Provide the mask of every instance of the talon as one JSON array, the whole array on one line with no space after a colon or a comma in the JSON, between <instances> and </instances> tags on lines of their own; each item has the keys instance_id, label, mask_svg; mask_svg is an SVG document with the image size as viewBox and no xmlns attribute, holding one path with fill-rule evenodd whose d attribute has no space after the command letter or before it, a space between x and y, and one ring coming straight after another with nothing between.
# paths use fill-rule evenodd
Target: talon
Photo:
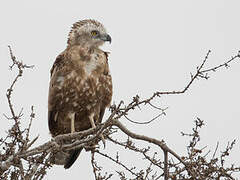
<instances>
[{"instance_id":1,"label":"talon","mask_svg":"<svg viewBox=\"0 0 240 180\"><path fill-rule=\"evenodd\" d=\"M86 151L91 151L96 149L100 147L98 145L95 145L86 147L85 148Z\"/></svg>"}]
</instances>

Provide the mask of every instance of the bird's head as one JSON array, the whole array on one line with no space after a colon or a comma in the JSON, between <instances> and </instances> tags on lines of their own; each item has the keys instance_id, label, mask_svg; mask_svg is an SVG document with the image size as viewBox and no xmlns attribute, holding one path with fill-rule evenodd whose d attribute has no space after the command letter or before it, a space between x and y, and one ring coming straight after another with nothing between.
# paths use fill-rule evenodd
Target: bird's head
<instances>
[{"instance_id":1,"label":"bird's head","mask_svg":"<svg viewBox=\"0 0 240 180\"><path fill-rule=\"evenodd\" d=\"M74 23L71 30L69 34L68 43L69 46L76 45L80 45L90 47L96 47L96 48L103 44L104 42L109 41L111 44L111 37L107 34L106 30L103 25L99 22L95 20L88 19L86 20L79 21L75 23Z\"/></svg>"}]
</instances>

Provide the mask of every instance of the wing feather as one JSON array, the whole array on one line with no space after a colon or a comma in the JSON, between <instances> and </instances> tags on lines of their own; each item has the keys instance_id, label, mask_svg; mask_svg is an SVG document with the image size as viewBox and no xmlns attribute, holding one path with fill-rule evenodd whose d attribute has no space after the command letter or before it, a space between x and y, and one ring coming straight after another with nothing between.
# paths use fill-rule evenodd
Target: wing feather
<instances>
[{"instance_id":1,"label":"wing feather","mask_svg":"<svg viewBox=\"0 0 240 180\"><path fill-rule=\"evenodd\" d=\"M58 124L57 122L59 113L58 112L57 105L61 100L62 97L58 95L61 93L56 85L57 72L61 71L63 68L65 60L64 57L64 52L57 56L57 57L50 71L50 77L51 77L49 89L48 106L48 126L51 133L54 137L57 134Z\"/></svg>"}]
</instances>

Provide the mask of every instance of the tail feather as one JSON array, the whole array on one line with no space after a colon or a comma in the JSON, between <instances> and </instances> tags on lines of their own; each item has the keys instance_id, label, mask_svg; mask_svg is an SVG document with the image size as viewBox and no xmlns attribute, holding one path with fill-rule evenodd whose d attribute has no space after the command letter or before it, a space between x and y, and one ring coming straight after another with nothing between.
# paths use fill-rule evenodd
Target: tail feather
<instances>
[{"instance_id":1,"label":"tail feather","mask_svg":"<svg viewBox=\"0 0 240 180\"><path fill-rule=\"evenodd\" d=\"M79 155L82 150L82 148L75 150L71 150L70 153L69 157L67 158L65 163L64 168L66 169L70 168L77 159Z\"/></svg>"}]
</instances>

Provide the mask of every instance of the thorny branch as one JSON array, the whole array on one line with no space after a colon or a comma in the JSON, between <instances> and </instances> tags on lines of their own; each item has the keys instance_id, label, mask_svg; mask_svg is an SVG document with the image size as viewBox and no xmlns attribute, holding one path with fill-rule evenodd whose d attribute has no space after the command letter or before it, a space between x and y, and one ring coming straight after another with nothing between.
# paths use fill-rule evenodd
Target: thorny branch
<instances>
[{"instance_id":1,"label":"thorny branch","mask_svg":"<svg viewBox=\"0 0 240 180\"><path fill-rule=\"evenodd\" d=\"M7 88L7 94L6 94L8 102L9 108L11 112L12 117L6 119L13 119L15 122L15 127L18 132L20 132L19 124L18 120L19 120L22 115L22 109L18 115L17 116L13 108L13 105L11 99L12 92L15 85L17 81L21 76L22 78L23 70L23 69L27 68L31 68L34 66L28 66L19 61L17 61L15 56L13 54L12 50L10 46L8 46L9 49L12 62L12 65L8 67L10 67L11 71L15 65L18 69L18 73L17 75L10 86L8 90ZM22 133L19 133L21 139L22 139L21 134ZM6 114L5 117L7 117Z\"/></svg>"},{"instance_id":2,"label":"thorny branch","mask_svg":"<svg viewBox=\"0 0 240 180\"><path fill-rule=\"evenodd\" d=\"M240 53L223 63L219 65L209 68L204 67L212 51L208 51L202 63L197 68L195 73L191 74L191 79L183 89L178 91L157 91L151 97L142 100L137 94L130 103L125 106L123 100L117 105L110 106L111 114L106 121L95 128L69 134L60 135L41 145L36 147L32 147L38 138L37 136L30 141L30 131L35 115L33 105L31 108L30 120L27 128L21 129L22 110L17 114L12 103L11 96L16 83L23 73L23 69L31 68L34 66L28 66L17 60L12 51L10 45L9 48L12 64L9 69L18 68L18 73L7 92L7 97L9 108L11 113L10 117L3 115L9 120L14 119L14 124L5 138L0 138L0 172L1 178L6 179L11 177L11 179L42 179L46 174L48 169L52 167L50 161L52 152L62 151L74 149L82 147L88 149L100 141L99 135L102 134L113 144L137 153L143 156L143 161L150 162L144 164L150 164L144 169L138 168L137 166L129 167L122 161L120 161L120 156L119 152L115 157L107 153L103 153L96 149L91 149L92 157L91 162L95 179L100 180L110 179L116 173L122 179L145 179L158 179L162 178L167 179L219 179L223 177L230 179L234 179L232 175L235 172L239 172L240 168L233 165L230 167L225 167L225 159L229 154L235 143L235 140L227 145L226 149L222 152L219 158L216 157L217 146L211 158L207 159L209 152L204 153L204 148L196 148L200 139L199 131L205 123L199 118L195 121L195 126L192 133L182 133L183 136L191 137L190 143L187 147L188 156L181 156L168 147L164 140L160 140L137 134L131 131L120 122L120 118L124 117L130 122L138 124L146 124L150 123L159 117L166 114L166 108L161 108L154 105L151 101L164 95L184 94L190 87L196 79L209 79L208 73L213 72L224 67L229 67L229 64L235 60L240 59ZM128 113L143 106L144 105L159 111L159 115L146 122L139 122L132 120L128 117ZM106 158L117 165L123 168L123 170L117 170L112 173L106 173L102 176L103 167L100 167L95 157L96 154ZM135 145L134 140L142 141L154 145L156 150L153 150L154 146L149 146L146 148L139 148ZM126 142L120 142L119 139L113 138L120 131L128 136ZM73 140L73 144L64 144L63 140ZM163 161L159 154L159 147L163 152Z\"/></svg>"}]
</instances>

